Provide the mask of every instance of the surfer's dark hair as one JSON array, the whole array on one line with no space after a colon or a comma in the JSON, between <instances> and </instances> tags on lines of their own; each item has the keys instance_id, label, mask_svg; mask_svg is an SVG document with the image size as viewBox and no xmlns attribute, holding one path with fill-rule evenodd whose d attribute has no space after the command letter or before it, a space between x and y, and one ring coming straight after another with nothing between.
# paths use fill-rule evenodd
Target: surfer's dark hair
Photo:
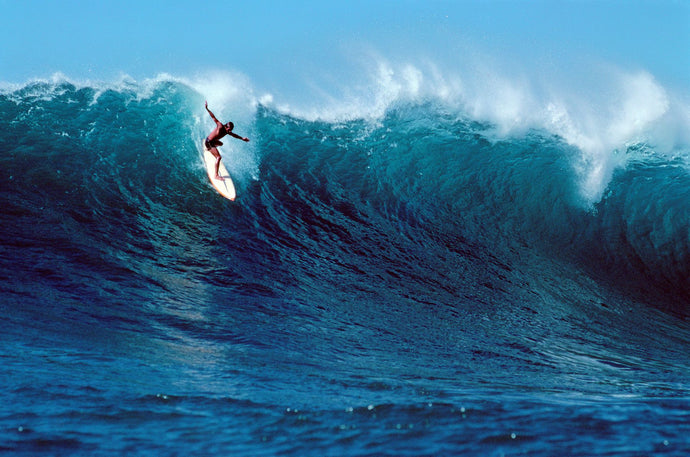
<instances>
[{"instance_id":1,"label":"surfer's dark hair","mask_svg":"<svg viewBox=\"0 0 690 457\"><path fill-rule=\"evenodd\" d=\"M227 122L225 125L225 127L229 129L229 130L233 130L234 128L234 124L231 122Z\"/></svg>"}]
</instances>

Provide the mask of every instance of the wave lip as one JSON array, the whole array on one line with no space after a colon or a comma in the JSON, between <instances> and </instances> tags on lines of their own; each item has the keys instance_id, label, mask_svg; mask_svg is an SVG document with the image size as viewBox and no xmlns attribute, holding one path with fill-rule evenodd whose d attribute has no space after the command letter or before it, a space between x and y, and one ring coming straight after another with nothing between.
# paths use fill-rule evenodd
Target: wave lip
<instances>
[{"instance_id":1,"label":"wave lip","mask_svg":"<svg viewBox=\"0 0 690 457\"><path fill-rule=\"evenodd\" d=\"M564 78L556 74L530 74L530 70L508 74L482 61L469 61L455 67L441 67L431 62L394 64L377 54L363 59L358 78L329 85L329 89L317 87L313 90L319 97L310 96L306 105L298 102L292 106L279 102L277 96L266 98L279 112L308 121L347 122L357 119L376 121L382 119L399 105L432 103L480 122L491 124L496 139L518 138L533 130L543 130L559 136L582 152L580 161L573 164L579 176L580 194L589 206L601 199L615 171L627 165L625 150L637 143L652 145L657 153L669 156L681 154L690 160L690 135L686 127L690 122L690 106L682 95L663 87L651 73L642 70L628 71L608 65L591 66L578 78L573 75Z\"/></svg>"}]
</instances>

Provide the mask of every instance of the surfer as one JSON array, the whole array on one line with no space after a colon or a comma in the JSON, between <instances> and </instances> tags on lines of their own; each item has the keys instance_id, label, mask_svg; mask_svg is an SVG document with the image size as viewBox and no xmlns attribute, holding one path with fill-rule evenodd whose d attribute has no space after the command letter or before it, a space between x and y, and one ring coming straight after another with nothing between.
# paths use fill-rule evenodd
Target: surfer
<instances>
[{"instance_id":1,"label":"surfer","mask_svg":"<svg viewBox=\"0 0 690 457\"><path fill-rule=\"evenodd\" d=\"M208 136L205 140L204 143L205 148L216 158L215 169L215 179L222 180L224 179L219 174L219 169L221 157L217 147L224 144L219 140L228 134L233 137L249 143L249 138L239 136L233 132L234 125L231 121L223 125L208 108L208 102L206 101L205 105L206 109L215 123L216 123L216 127Z\"/></svg>"}]
</instances>

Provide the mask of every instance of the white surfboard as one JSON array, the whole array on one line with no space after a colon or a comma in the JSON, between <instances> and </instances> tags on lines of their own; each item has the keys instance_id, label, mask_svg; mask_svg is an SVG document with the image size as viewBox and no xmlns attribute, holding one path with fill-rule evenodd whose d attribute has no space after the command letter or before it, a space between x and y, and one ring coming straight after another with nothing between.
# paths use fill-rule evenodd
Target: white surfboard
<instances>
[{"instance_id":1,"label":"white surfboard","mask_svg":"<svg viewBox=\"0 0 690 457\"><path fill-rule=\"evenodd\" d=\"M222 161L221 162L219 168L219 175L224 179L222 180L215 179L215 167L216 159L207 148L203 145L203 158L205 163L208 176L215 189L223 196L233 202L236 197L236 191L232 180L227 170Z\"/></svg>"}]
</instances>

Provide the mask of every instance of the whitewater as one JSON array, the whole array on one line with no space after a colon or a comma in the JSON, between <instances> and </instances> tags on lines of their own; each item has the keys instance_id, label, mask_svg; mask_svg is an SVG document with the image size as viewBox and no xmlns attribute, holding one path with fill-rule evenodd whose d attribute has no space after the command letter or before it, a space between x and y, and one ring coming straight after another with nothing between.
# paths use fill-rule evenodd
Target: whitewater
<instances>
[{"instance_id":1,"label":"whitewater","mask_svg":"<svg viewBox=\"0 0 690 457\"><path fill-rule=\"evenodd\" d=\"M16 455L686 455L690 450L690 326L690 103L647 72L602 69L583 84L502 76L489 70L458 74L432 65L395 64L380 59L356 80L333 89L288 95L261 91L245 74L220 72L189 78L164 74L144 81L126 77L114 82L76 81L64 76L0 86L0 203L1 207L0 268L1 345L0 450ZM239 192L235 203L221 198L209 184L201 158L201 142L213 125L204 108L205 99L216 116L252 142L225 141L221 152Z\"/></svg>"}]
</instances>

